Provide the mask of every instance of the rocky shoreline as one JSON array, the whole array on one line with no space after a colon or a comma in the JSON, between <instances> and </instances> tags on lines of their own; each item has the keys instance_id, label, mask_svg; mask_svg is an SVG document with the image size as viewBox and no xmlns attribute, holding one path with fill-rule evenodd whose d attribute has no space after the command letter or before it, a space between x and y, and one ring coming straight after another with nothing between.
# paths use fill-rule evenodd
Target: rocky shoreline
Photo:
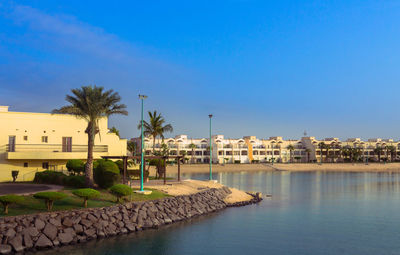
<instances>
[{"instance_id":1,"label":"rocky shoreline","mask_svg":"<svg viewBox=\"0 0 400 255\"><path fill-rule=\"evenodd\" d=\"M262 193L247 193L253 197L252 200L228 204L223 200L232 192L228 187L218 188L213 188L190 195L185 195L165 198L158 200L139 202L131 202L119 205L108 207L44 213L33 215L29 215L0 218L0 254L6 254L27 251L33 251L84 242L91 240L139 231L181 221L221 210L228 207L242 206L262 201Z\"/></svg>"}]
</instances>

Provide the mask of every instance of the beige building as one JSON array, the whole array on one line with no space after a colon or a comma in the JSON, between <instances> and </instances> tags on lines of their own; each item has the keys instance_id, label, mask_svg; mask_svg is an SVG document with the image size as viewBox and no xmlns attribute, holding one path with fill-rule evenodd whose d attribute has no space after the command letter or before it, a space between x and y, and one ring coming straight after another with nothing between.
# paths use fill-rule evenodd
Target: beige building
<instances>
[{"instance_id":1,"label":"beige building","mask_svg":"<svg viewBox=\"0 0 400 255\"><path fill-rule=\"evenodd\" d=\"M237 139L228 139L221 135L214 135L212 138L212 161L215 163L267 163L276 162L282 163L291 162L296 163L319 162L332 163L336 162L357 161L367 161L371 162L384 161L396 161L400 156L400 143L390 139L370 139L363 141L359 138L351 138L341 142L338 138L327 138L319 140L314 137L303 137L298 140L284 140L281 136L272 137L265 139L259 139L254 136L247 136ZM188 163L208 163L210 159L209 150L209 138L188 138L187 135L179 135L173 138L167 138L163 140L158 138L154 141L155 151L160 151L164 143L170 155L185 155L186 159ZM147 136L144 141L144 148L147 155L151 155L153 148L153 139ZM140 138L131 139L136 142L140 152Z\"/></svg>"},{"instance_id":2,"label":"beige building","mask_svg":"<svg viewBox=\"0 0 400 255\"><path fill-rule=\"evenodd\" d=\"M85 160L87 157L87 135L85 131L88 123L83 119L79 119L70 115L42 113L12 112L8 111L8 106L0 106L0 181L12 181L11 170L19 170L18 181L27 181L32 180L36 172L47 169L60 170L66 170L65 165L68 159L80 159ZM116 135L108 131L108 119L104 118L99 123L99 128L100 132L96 135L94 151L94 158L97 159L103 156L122 156L127 154L127 139L121 139Z\"/></svg>"}]
</instances>

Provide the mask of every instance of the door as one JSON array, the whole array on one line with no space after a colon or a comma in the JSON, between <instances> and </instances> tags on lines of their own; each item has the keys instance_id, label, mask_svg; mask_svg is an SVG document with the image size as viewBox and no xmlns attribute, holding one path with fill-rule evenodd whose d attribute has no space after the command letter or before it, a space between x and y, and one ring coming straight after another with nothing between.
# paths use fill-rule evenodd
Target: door
<instances>
[{"instance_id":1,"label":"door","mask_svg":"<svg viewBox=\"0 0 400 255\"><path fill-rule=\"evenodd\" d=\"M72 152L72 137L63 137L62 140L62 152Z\"/></svg>"},{"instance_id":2,"label":"door","mask_svg":"<svg viewBox=\"0 0 400 255\"><path fill-rule=\"evenodd\" d=\"M15 148L16 136L9 136L9 144L8 142L9 146L8 151L11 152L15 152Z\"/></svg>"}]
</instances>

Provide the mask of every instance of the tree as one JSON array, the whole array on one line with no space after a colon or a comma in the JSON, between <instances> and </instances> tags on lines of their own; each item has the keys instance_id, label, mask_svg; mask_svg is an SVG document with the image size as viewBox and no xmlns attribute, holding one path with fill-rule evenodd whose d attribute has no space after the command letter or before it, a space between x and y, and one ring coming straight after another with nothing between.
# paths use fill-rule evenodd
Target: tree
<instances>
[{"instance_id":1,"label":"tree","mask_svg":"<svg viewBox=\"0 0 400 255\"><path fill-rule=\"evenodd\" d=\"M311 149L307 148L306 147L305 151L307 154L307 163L311 162L310 161L310 157Z\"/></svg>"},{"instance_id":2,"label":"tree","mask_svg":"<svg viewBox=\"0 0 400 255\"><path fill-rule=\"evenodd\" d=\"M94 187L93 176L93 154L94 142L96 134L99 133L99 120L114 114L118 114L127 115L126 106L123 104L119 104L121 99L118 93L111 90L104 91L104 87L90 86L84 86L77 89L72 89L71 91L73 95L67 95L65 100L71 104L52 111L53 113L66 114L70 114L86 120L88 124L85 131L88 136L88 149L87 162L85 166L86 187Z\"/></svg>"},{"instance_id":3,"label":"tree","mask_svg":"<svg viewBox=\"0 0 400 255\"><path fill-rule=\"evenodd\" d=\"M292 159L293 154L292 156L294 149L295 149L293 145L291 145L291 144L287 146L288 151L289 149L290 155L290 162L293 163L293 157Z\"/></svg>"},{"instance_id":4,"label":"tree","mask_svg":"<svg viewBox=\"0 0 400 255\"><path fill-rule=\"evenodd\" d=\"M322 163L323 155L323 149L324 149L326 148L326 144L324 142L320 142L318 145L318 146L320 150L320 163Z\"/></svg>"},{"instance_id":5,"label":"tree","mask_svg":"<svg viewBox=\"0 0 400 255\"><path fill-rule=\"evenodd\" d=\"M114 126L110 128L109 131L110 133L114 133L119 137L120 137L119 130L115 127Z\"/></svg>"},{"instance_id":6,"label":"tree","mask_svg":"<svg viewBox=\"0 0 400 255\"><path fill-rule=\"evenodd\" d=\"M127 150L132 154L130 155L135 156L137 152L137 144L133 141L128 141L127 144Z\"/></svg>"},{"instance_id":7,"label":"tree","mask_svg":"<svg viewBox=\"0 0 400 255\"><path fill-rule=\"evenodd\" d=\"M378 146L373 150L374 152L374 153L378 155L378 162L382 161L381 160L381 153L383 152L383 148L379 146Z\"/></svg>"},{"instance_id":8,"label":"tree","mask_svg":"<svg viewBox=\"0 0 400 255\"><path fill-rule=\"evenodd\" d=\"M396 151L396 147L392 145L388 146L387 147L388 152L390 155L390 160L392 163L394 159L395 160Z\"/></svg>"},{"instance_id":9,"label":"tree","mask_svg":"<svg viewBox=\"0 0 400 255\"><path fill-rule=\"evenodd\" d=\"M191 156L191 162L193 165L194 161L195 151L193 150L195 150L197 146L195 144L191 143L189 146L189 147L191 150L192 155Z\"/></svg>"},{"instance_id":10,"label":"tree","mask_svg":"<svg viewBox=\"0 0 400 255\"><path fill-rule=\"evenodd\" d=\"M161 115L161 114L156 111L152 112L148 111L149 118L149 122L143 120L144 136L151 136L153 139L153 155L155 151L155 141L158 136L164 139L164 133L173 131L173 128L171 124L165 124L165 120ZM138 128L140 131L141 127L141 121L138 125Z\"/></svg>"}]
</instances>

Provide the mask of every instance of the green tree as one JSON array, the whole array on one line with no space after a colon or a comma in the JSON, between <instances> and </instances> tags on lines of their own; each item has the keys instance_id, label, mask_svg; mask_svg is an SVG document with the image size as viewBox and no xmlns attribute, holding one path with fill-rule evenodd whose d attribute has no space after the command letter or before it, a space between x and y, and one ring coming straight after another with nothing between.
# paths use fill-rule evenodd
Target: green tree
<instances>
[{"instance_id":1,"label":"green tree","mask_svg":"<svg viewBox=\"0 0 400 255\"><path fill-rule=\"evenodd\" d=\"M390 155L390 160L392 163L394 159L395 161L396 153L396 147L392 145L391 145L387 146L388 155L389 153Z\"/></svg>"},{"instance_id":2,"label":"green tree","mask_svg":"<svg viewBox=\"0 0 400 255\"><path fill-rule=\"evenodd\" d=\"M318 146L320 150L320 163L324 162L323 161L323 151L326 147L326 144L324 142L320 142L318 145Z\"/></svg>"},{"instance_id":3,"label":"green tree","mask_svg":"<svg viewBox=\"0 0 400 255\"><path fill-rule=\"evenodd\" d=\"M155 152L155 141L158 136L164 139L164 133L173 131L173 128L171 124L165 124L165 120L161 115L161 114L156 111L152 112L150 111L148 112L149 118L149 122L145 121L143 121L144 132L144 136L151 136L153 139L153 155ZM141 127L141 121L138 125L138 128L140 131Z\"/></svg>"},{"instance_id":4,"label":"green tree","mask_svg":"<svg viewBox=\"0 0 400 255\"><path fill-rule=\"evenodd\" d=\"M373 151L374 151L374 155L375 153L378 157L378 162L382 161L381 160L381 155L383 151L383 148L381 146L377 146Z\"/></svg>"},{"instance_id":5,"label":"green tree","mask_svg":"<svg viewBox=\"0 0 400 255\"><path fill-rule=\"evenodd\" d=\"M111 133L115 133L119 138L120 136L119 130L115 127L114 126L110 128L109 131Z\"/></svg>"},{"instance_id":6,"label":"green tree","mask_svg":"<svg viewBox=\"0 0 400 255\"><path fill-rule=\"evenodd\" d=\"M132 154L130 155L135 156L137 153L137 144L133 141L128 141L127 144L127 150Z\"/></svg>"},{"instance_id":7,"label":"green tree","mask_svg":"<svg viewBox=\"0 0 400 255\"><path fill-rule=\"evenodd\" d=\"M191 162L193 165L194 161L195 152L194 150L196 149L196 145L193 143L192 142L189 146L189 147L191 150L191 155L192 153L191 158Z\"/></svg>"},{"instance_id":8,"label":"green tree","mask_svg":"<svg viewBox=\"0 0 400 255\"><path fill-rule=\"evenodd\" d=\"M306 147L305 151L307 155L307 163L311 162L310 161L310 157L311 149L307 148Z\"/></svg>"},{"instance_id":9,"label":"green tree","mask_svg":"<svg viewBox=\"0 0 400 255\"><path fill-rule=\"evenodd\" d=\"M288 149L290 153L290 162L293 163L293 152L295 148L294 147L292 144L289 145L285 148Z\"/></svg>"},{"instance_id":10,"label":"green tree","mask_svg":"<svg viewBox=\"0 0 400 255\"><path fill-rule=\"evenodd\" d=\"M99 121L103 118L115 114L127 115L126 106L123 104L119 104L121 99L118 93L111 90L104 91L104 87L90 86L83 86L83 87L71 90L72 95L66 95L66 101L70 103L70 105L64 106L58 109L53 110L53 113L70 114L86 120L88 124L85 131L88 136L88 150L87 161L85 168L86 186L90 187L94 187L93 176L93 154L94 142L96 134L99 133Z\"/></svg>"}]
</instances>

